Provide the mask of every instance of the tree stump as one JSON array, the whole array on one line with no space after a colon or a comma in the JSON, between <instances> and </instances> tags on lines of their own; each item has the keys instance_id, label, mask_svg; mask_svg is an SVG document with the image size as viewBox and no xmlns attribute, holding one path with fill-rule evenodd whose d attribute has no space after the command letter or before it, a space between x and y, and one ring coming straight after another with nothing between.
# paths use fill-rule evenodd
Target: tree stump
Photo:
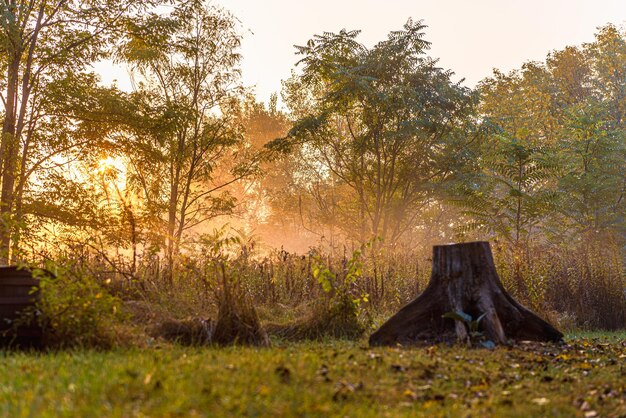
<instances>
[{"instance_id":1,"label":"tree stump","mask_svg":"<svg viewBox=\"0 0 626 418\"><path fill-rule=\"evenodd\" d=\"M563 334L528 309L519 304L506 292L497 274L489 242L472 242L461 244L434 246L432 272L430 282L422 294L405 306L370 336L370 345L384 345L449 342L455 339L465 342L469 341L468 329L463 322L444 318L441 316L449 311L463 312L475 319L484 314L479 328L485 337L497 344L506 344L508 340L561 341Z\"/></svg>"}]
</instances>

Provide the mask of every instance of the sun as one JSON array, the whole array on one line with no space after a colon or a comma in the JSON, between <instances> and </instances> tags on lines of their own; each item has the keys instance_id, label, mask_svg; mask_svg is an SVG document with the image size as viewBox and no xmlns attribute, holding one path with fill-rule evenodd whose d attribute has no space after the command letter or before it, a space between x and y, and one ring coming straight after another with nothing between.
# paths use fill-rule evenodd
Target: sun
<instances>
[{"instance_id":1,"label":"sun","mask_svg":"<svg viewBox=\"0 0 626 418\"><path fill-rule=\"evenodd\" d=\"M111 156L106 157L102 158L98 161L96 170L99 175L108 179L122 184L125 180L127 168L125 162L121 157Z\"/></svg>"},{"instance_id":2,"label":"sun","mask_svg":"<svg viewBox=\"0 0 626 418\"><path fill-rule=\"evenodd\" d=\"M117 171L122 171L125 167L123 162L120 158L112 156L108 156L99 160L98 165L97 171L101 173L107 172L112 170Z\"/></svg>"}]
</instances>

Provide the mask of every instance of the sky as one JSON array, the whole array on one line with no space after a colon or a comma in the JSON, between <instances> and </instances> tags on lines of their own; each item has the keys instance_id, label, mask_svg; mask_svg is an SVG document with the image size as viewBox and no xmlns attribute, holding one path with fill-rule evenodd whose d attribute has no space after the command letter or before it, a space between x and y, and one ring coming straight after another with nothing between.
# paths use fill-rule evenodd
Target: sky
<instances>
[{"instance_id":1,"label":"sky","mask_svg":"<svg viewBox=\"0 0 626 418\"><path fill-rule=\"evenodd\" d=\"M240 20L243 39L241 52L243 56L242 67L243 81L246 86L254 86L258 100L267 102L271 94L281 90L281 80L288 78L297 61L294 45L303 45L314 35L326 31L337 32L344 28L362 30L359 40L369 47L384 39L390 31L400 29L409 17L427 24L426 39L432 43L429 55L440 60L440 67L454 71L456 80L465 78L465 84L472 87L480 80L490 75L494 67L507 72L530 60L544 60L547 54L551 51L592 41L597 27L610 23L622 26L626 23L626 0L304 0L213 0L214 4L219 5L230 11ZM109 63L103 63L96 67L105 82L117 79L121 89L128 85L127 77L118 69L112 70Z\"/></svg>"}]
</instances>

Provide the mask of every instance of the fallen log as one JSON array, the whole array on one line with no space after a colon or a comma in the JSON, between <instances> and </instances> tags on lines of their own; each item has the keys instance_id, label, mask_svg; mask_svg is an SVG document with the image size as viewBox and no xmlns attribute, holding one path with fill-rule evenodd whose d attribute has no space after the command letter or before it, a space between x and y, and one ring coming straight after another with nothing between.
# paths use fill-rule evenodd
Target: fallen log
<instances>
[{"instance_id":1,"label":"fallen log","mask_svg":"<svg viewBox=\"0 0 626 418\"><path fill-rule=\"evenodd\" d=\"M369 339L370 345L388 345L445 342L457 341L470 342L470 335L467 325L461 321L444 318L444 314L456 312L476 318L482 317L480 324L480 331L484 337L496 344L507 344L510 340L559 341L563 338L563 334L531 311L514 300L504 289L496 270L489 242L471 242L459 244L437 246L433 247L433 259L431 280L424 292L384 323Z\"/></svg>"},{"instance_id":2,"label":"fallen log","mask_svg":"<svg viewBox=\"0 0 626 418\"><path fill-rule=\"evenodd\" d=\"M33 271L15 266L0 266L0 348L41 348L43 338L43 331L34 314L39 296L39 278L33 276Z\"/></svg>"}]
</instances>

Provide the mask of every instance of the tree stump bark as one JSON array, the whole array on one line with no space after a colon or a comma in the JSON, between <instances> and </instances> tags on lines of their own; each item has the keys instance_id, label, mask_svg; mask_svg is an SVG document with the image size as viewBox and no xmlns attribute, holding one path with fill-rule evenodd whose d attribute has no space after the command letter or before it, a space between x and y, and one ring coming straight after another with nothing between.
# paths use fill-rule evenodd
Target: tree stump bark
<instances>
[{"instance_id":1,"label":"tree stump bark","mask_svg":"<svg viewBox=\"0 0 626 418\"><path fill-rule=\"evenodd\" d=\"M433 246L433 262L430 282L422 294L405 306L370 336L370 345L384 345L449 342L455 339L465 342L469 341L468 329L463 322L445 318L441 316L449 311L463 312L475 319L485 314L480 323L480 329L485 337L497 344L506 344L508 340L559 341L563 338L563 334L528 309L519 304L506 292L497 274L489 242L473 242L460 244L437 246Z\"/></svg>"}]
</instances>

